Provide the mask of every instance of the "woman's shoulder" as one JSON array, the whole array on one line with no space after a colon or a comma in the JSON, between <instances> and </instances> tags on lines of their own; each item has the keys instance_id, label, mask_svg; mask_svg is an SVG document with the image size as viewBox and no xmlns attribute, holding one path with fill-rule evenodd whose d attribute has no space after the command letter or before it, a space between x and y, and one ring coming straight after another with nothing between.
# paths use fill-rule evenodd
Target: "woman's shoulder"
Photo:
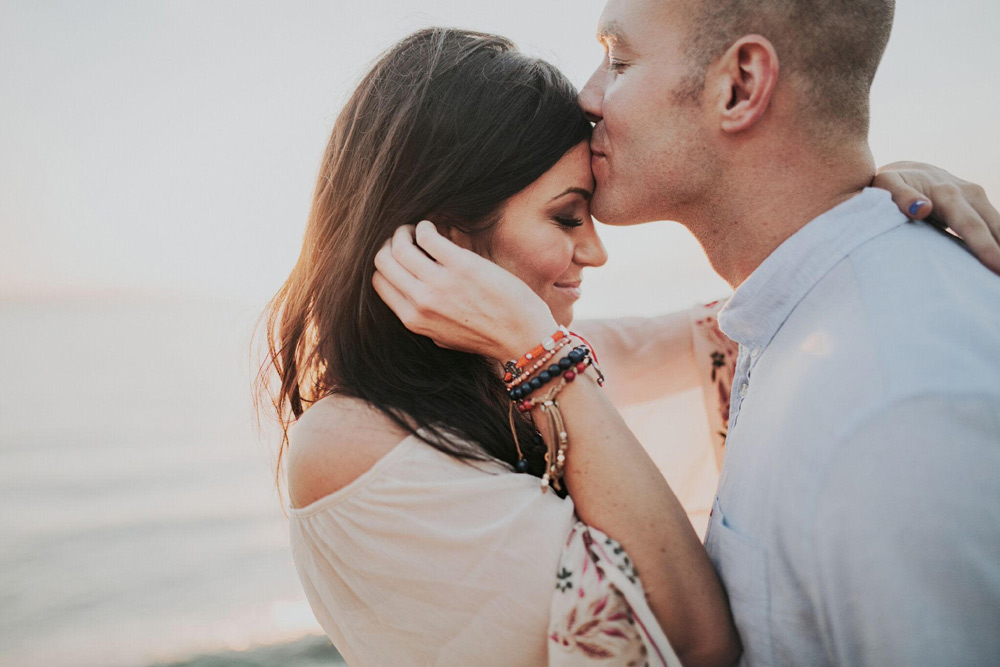
<instances>
[{"instance_id":1,"label":"woman's shoulder","mask_svg":"<svg viewBox=\"0 0 1000 667\"><path fill-rule=\"evenodd\" d=\"M345 487L366 472L409 434L383 413L365 401L349 396L327 396L309 407L290 429L287 465L287 478L290 500L293 507L302 508Z\"/></svg>"}]
</instances>

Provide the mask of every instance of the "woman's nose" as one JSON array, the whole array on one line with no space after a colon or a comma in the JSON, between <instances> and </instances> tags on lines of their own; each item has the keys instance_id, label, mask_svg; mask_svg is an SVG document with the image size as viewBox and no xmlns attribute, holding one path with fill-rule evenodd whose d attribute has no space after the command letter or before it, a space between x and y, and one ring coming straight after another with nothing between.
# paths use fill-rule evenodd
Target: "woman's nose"
<instances>
[{"instance_id":1,"label":"woman's nose","mask_svg":"<svg viewBox=\"0 0 1000 667\"><path fill-rule=\"evenodd\" d=\"M595 228L593 221L590 221L587 227L586 235L576 247L575 258L578 264L585 266L598 267L604 265L608 258L607 252Z\"/></svg>"}]
</instances>

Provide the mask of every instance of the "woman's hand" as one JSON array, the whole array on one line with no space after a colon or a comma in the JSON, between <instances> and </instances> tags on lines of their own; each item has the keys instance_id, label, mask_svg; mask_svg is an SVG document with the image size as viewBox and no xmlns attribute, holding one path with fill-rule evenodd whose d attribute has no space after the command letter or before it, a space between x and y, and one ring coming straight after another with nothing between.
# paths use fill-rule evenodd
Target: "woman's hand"
<instances>
[{"instance_id":1,"label":"woman's hand","mask_svg":"<svg viewBox=\"0 0 1000 667\"><path fill-rule=\"evenodd\" d=\"M1000 275L1000 213L991 205L982 186L959 179L943 169L917 162L896 162L879 168L872 185L889 191L900 210L915 219L924 219L949 228L964 241L981 262Z\"/></svg>"},{"instance_id":2,"label":"woman's hand","mask_svg":"<svg viewBox=\"0 0 1000 667\"><path fill-rule=\"evenodd\" d=\"M472 252L459 247L440 234L430 221L422 221L415 227L411 225L401 226L376 255L373 287L409 330L432 339L438 346L482 355L501 361L518 357L556 330L557 325L547 304L523 282L502 268Z\"/></svg>"}]
</instances>

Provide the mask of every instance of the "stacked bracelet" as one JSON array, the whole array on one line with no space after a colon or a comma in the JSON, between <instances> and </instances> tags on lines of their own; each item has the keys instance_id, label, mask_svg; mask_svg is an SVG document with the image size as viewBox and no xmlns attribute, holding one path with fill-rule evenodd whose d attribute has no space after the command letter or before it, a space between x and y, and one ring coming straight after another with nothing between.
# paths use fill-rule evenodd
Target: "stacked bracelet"
<instances>
[{"instance_id":1,"label":"stacked bracelet","mask_svg":"<svg viewBox=\"0 0 1000 667\"><path fill-rule=\"evenodd\" d=\"M591 358L587 357L584 360L574 365L573 367L562 374L562 382L558 385L559 391L567 384L574 381L578 375L582 375L593 362ZM542 403L546 399L542 398L535 399L529 398L525 398L514 402L515 407L519 412L526 413Z\"/></svg>"},{"instance_id":2,"label":"stacked bracelet","mask_svg":"<svg viewBox=\"0 0 1000 667\"><path fill-rule=\"evenodd\" d=\"M508 361L505 365L505 370L504 381L508 383L519 377L523 372L524 368L530 364L530 362L543 355L554 350L557 342L564 338L568 338L570 334L569 330L565 326L560 326L556 332L544 340L538 345L519 359Z\"/></svg>"},{"instance_id":3,"label":"stacked bracelet","mask_svg":"<svg viewBox=\"0 0 1000 667\"><path fill-rule=\"evenodd\" d=\"M575 335L561 326L559 330L517 361L509 361L505 366L504 380L510 397L512 401L509 414L510 425L518 455L518 460L514 470L527 473L528 467L519 443L514 418L514 409L526 414L536 407L540 408L549 429L545 458L546 469L541 479L541 486L544 493L551 483L556 490L560 490L569 442L568 434L556 397L565 387L592 366L596 370L598 386L603 386L604 377L596 361L596 355L588 344L579 345L558 361L546 367L560 349L569 345ZM561 380L550 387L542 397L528 398L532 393L538 391L556 379Z\"/></svg>"},{"instance_id":4,"label":"stacked bracelet","mask_svg":"<svg viewBox=\"0 0 1000 667\"><path fill-rule=\"evenodd\" d=\"M589 366L594 365L591 357L587 357L576 366L577 372L567 370L563 375L561 382L551 387L545 395L535 400L527 399L519 405L519 409L529 410L537 405L547 419L550 435L545 456L546 470L541 479L542 492L546 492L551 481L556 490L560 490L564 471L569 441L567 430L556 396L570 383L574 381L577 374L582 374Z\"/></svg>"},{"instance_id":5,"label":"stacked bracelet","mask_svg":"<svg viewBox=\"0 0 1000 667\"><path fill-rule=\"evenodd\" d=\"M544 356L537 358L533 364L523 370L520 376L507 383L508 391L526 382L533 377L536 371L543 369L556 354L560 350L572 342L571 338L565 337L560 340L552 351L547 352Z\"/></svg>"},{"instance_id":6,"label":"stacked bracelet","mask_svg":"<svg viewBox=\"0 0 1000 667\"><path fill-rule=\"evenodd\" d=\"M532 378L521 385L510 388L508 394L512 400L517 401L525 398L533 392L540 389L546 384L557 377L569 375L571 379L576 373L571 369L590 357L590 349L584 346L577 346L568 355L539 373L536 377Z\"/></svg>"}]
</instances>

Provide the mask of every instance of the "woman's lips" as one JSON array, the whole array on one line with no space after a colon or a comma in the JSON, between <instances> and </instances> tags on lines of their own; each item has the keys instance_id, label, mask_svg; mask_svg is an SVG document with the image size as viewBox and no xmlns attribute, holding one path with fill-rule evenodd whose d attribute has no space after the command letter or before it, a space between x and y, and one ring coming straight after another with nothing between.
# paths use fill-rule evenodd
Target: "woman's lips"
<instances>
[{"instance_id":1,"label":"woman's lips","mask_svg":"<svg viewBox=\"0 0 1000 667\"><path fill-rule=\"evenodd\" d=\"M581 286L581 281L577 281L573 282L565 282L555 283L554 285L557 289L575 299L579 299L582 293Z\"/></svg>"}]
</instances>

